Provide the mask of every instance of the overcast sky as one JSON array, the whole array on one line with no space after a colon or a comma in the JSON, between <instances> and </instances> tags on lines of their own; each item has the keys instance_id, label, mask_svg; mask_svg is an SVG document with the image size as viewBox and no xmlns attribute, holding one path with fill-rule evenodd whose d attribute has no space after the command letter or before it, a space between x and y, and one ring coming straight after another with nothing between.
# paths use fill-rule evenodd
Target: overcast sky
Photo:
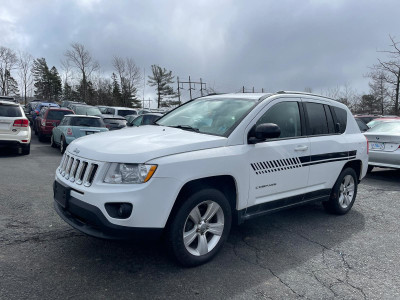
<instances>
[{"instance_id":1,"label":"overcast sky","mask_svg":"<svg viewBox=\"0 0 400 300\"><path fill-rule=\"evenodd\" d=\"M237 92L244 86L249 89L274 91L281 90L301 90L310 86L315 93L340 85L348 84L359 92L368 92L368 79L362 77L380 54L376 50L388 49L390 33L400 41L400 0L370 1L366 0L350 1L333 0L253 1L220 1L216 0L178 1L120 1L116 0L38 1L0 0L0 45L29 52L35 57L45 57L50 66L60 67L60 60L72 41L84 44L99 62L105 75L112 72L111 62L113 55L134 58L137 64L149 74L151 64L157 64L171 70L183 80L191 75L192 80L201 78L219 92ZM151 96L151 87L146 87L146 97Z\"/></svg>"}]
</instances>

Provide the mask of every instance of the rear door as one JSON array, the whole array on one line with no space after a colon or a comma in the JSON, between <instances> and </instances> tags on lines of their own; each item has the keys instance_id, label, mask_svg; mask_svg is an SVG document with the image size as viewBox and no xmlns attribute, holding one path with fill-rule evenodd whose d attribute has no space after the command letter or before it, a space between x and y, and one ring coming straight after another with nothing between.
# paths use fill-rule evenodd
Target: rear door
<instances>
[{"instance_id":1,"label":"rear door","mask_svg":"<svg viewBox=\"0 0 400 300\"><path fill-rule=\"evenodd\" d=\"M269 140L253 145L249 145L248 157L250 172L249 206L253 206L262 211L292 204L302 201L302 196L305 192L308 180L309 166L302 165L302 160L309 160L310 150L309 139L305 136L304 125L301 117L300 104L301 100L298 98L280 98L267 105L267 107L261 111L257 118L255 125L266 123L273 123L279 126L281 130L281 134L279 138ZM284 198L291 200L279 201ZM250 126L254 128L251 122Z\"/></svg>"},{"instance_id":2,"label":"rear door","mask_svg":"<svg viewBox=\"0 0 400 300\"><path fill-rule=\"evenodd\" d=\"M310 166L310 172L308 185L312 191L318 191L329 194L345 163L350 159L349 155L355 156L355 149L349 149L349 144L344 134L347 122L347 112L343 109L328 105L324 101L303 99L303 104L307 128L307 132L310 142L310 160L304 163Z\"/></svg>"}]
</instances>

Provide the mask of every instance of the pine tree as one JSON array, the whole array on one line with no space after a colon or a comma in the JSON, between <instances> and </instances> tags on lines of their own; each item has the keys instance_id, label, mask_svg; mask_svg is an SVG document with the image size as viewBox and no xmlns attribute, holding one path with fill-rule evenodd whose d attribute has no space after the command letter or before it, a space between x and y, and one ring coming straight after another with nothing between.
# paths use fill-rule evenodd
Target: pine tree
<instances>
[{"instance_id":1,"label":"pine tree","mask_svg":"<svg viewBox=\"0 0 400 300\"><path fill-rule=\"evenodd\" d=\"M35 95L36 97L52 101L57 101L60 97L62 92L62 88L61 79L56 68L53 66L50 70L49 68L45 59L46 58L38 58L33 61L32 71L34 79Z\"/></svg>"},{"instance_id":2,"label":"pine tree","mask_svg":"<svg viewBox=\"0 0 400 300\"><path fill-rule=\"evenodd\" d=\"M62 87L61 78L55 66L53 66L50 71L48 75L50 78L50 99L54 101L58 101L62 93Z\"/></svg>"},{"instance_id":3,"label":"pine tree","mask_svg":"<svg viewBox=\"0 0 400 300\"><path fill-rule=\"evenodd\" d=\"M122 96L120 86L118 82L117 77L115 73L112 73L112 78L111 76L112 82L112 93L113 103L118 104L116 105L121 105L122 100Z\"/></svg>"},{"instance_id":4,"label":"pine tree","mask_svg":"<svg viewBox=\"0 0 400 300\"><path fill-rule=\"evenodd\" d=\"M164 98L173 98L177 97L173 90L172 86L169 85L173 83L174 76L172 76L172 71L169 71L157 65L152 65L152 70L153 76L148 76L149 79L147 83L151 86L155 86L156 88L158 104L158 108L166 104L162 103ZM168 101L163 102L169 102Z\"/></svg>"}]
</instances>

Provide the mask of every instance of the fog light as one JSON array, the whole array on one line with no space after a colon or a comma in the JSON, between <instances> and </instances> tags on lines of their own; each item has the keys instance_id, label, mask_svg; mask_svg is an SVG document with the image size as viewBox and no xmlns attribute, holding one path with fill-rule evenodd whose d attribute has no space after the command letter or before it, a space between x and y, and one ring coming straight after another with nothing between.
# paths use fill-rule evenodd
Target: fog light
<instances>
[{"instance_id":1,"label":"fog light","mask_svg":"<svg viewBox=\"0 0 400 300\"><path fill-rule=\"evenodd\" d=\"M130 215L132 210L132 206L129 204L124 203L120 205L118 211L118 216L121 218L128 218Z\"/></svg>"},{"instance_id":2,"label":"fog light","mask_svg":"<svg viewBox=\"0 0 400 300\"><path fill-rule=\"evenodd\" d=\"M129 203L105 203L105 208L110 217L120 219L125 219L129 218L132 213L133 206Z\"/></svg>"}]
</instances>

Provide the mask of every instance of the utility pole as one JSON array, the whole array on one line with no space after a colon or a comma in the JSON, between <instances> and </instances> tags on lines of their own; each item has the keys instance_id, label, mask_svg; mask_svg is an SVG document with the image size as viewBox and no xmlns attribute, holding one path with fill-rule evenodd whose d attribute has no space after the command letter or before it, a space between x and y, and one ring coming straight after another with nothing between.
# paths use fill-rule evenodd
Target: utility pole
<instances>
[{"instance_id":1,"label":"utility pole","mask_svg":"<svg viewBox=\"0 0 400 300\"><path fill-rule=\"evenodd\" d=\"M179 85L180 81L179 83L179 78L177 75L177 85L178 85L177 89L178 93L178 97L179 105L181 104L180 95L180 83Z\"/></svg>"},{"instance_id":2,"label":"utility pole","mask_svg":"<svg viewBox=\"0 0 400 300\"><path fill-rule=\"evenodd\" d=\"M190 96L191 101L192 99L192 90L196 89L195 88L195 85L198 84L200 85L200 90L202 97L203 95L203 85L204 85L206 89L206 83L202 82L202 81L201 77L199 82L191 81L190 75L189 77L189 81L185 82L183 81L179 81L179 78L178 81L178 86L179 102L180 100L180 89L185 89L183 88L184 84L188 84L189 86L188 91L189 89ZM180 88L179 84L183 85ZM193 83L193 87L192 89L192 85Z\"/></svg>"},{"instance_id":3,"label":"utility pole","mask_svg":"<svg viewBox=\"0 0 400 300\"><path fill-rule=\"evenodd\" d=\"M143 90L143 104L142 105L144 109L144 104L145 98L144 100L145 90L145 85L146 87L145 80L145 67L144 69L144 73L143 77L144 81Z\"/></svg>"}]
</instances>

